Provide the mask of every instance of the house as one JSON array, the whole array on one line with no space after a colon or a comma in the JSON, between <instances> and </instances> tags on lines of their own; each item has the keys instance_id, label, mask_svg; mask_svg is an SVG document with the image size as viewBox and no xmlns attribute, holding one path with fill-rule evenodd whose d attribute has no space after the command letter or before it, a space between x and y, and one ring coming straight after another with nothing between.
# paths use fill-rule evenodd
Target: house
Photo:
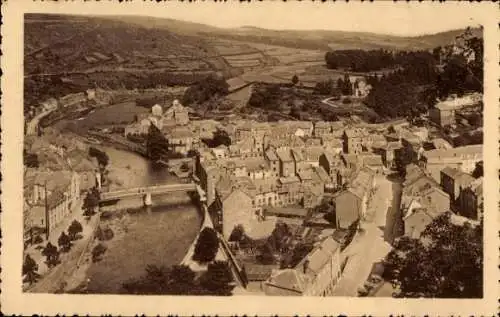
<instances>
[{"instance_id":1,"label":"house","mask_svg":"<svg viewBox=\"0 0 500 317\"><path fill-rule=\"evenodd\" d=\"M320 156L324 153L324 148L320 146L311 146L303 149L302 153L303 153L304 162L310 166L319 166L319 160Z\"/></svg>"},{"instance_id":2,"label":"house","mask_svg":"<svg viewBox=\"0 0 500 317\"><path fill-rule=\"evenodd\" d=\"M472 173L477 163L483 160L483 145L470 145L447 149L437 149L426 151L422 154L419 164L427 170L436 181L440 181L441 170L443 170L446 166L456 168L466 173Z\"/></svg>"},{"instance_id":3,"label":"house","mask_svg":"<svg viewBox=\"0 0 500 317\"><path fill-rule=\"evenodd\" d=\"M78 174L74 172L63 171L49 172L35 172L29 171L26 177L26 187L27 204L31 207L27 213L28 219L24 221L32 228L47 228L51 230L58 226L73 210L77 204L80 198L80 187Z\"/></svg>"},{"instance_id":4,"label":"house","mask_svg":"<svg viewBox=\"0 0 500 317\"><path fill-rule=\"evenodd\" d=\"M271 147L266 150L264 154L265 159L268 161L272 171L275 176L278 177L280 176L280 161L278 156L276 153L275 149Z\"/></svg>"},{"instance_id":5,"label":"house","mask_svg":"<svg viewBox=\"0 0 500 317\"><path fill-rule=\"evenodd\" d=\"M246 192L239 188L236 188L231 180L221 180L217 186L217 191L216 198L213 204L212 208L219 211L222 211L222 218L212 216L216 220L215 222L221 227L224 238L228 239L235 225L241 224L244 228L255 218L255 214L253 212L252 199Z\"/></svg>"},{"instance_id":6,"label":"house","mask_svg":"<svg viewBox=\"0 0 500 317\"><path fill-rule=\"evenodd\" d=\"M462 109L473 105L479 103L482 99L482 94L474 93L475 94L470 94L460 97L450 96L447 100L441 101L435 105L435 107L429 110L429 116L431 120L442 127L449 125L454 125L456 120L455 116L457 111Z\"/></svg>"},{"instance_id":7,"label":"house","mask_svg":"<svg viewBox=\"0 0 500 317\"><path fill-rule=\"evenodd\" d=\"M301 149L292 149L291 152L294 163L295 172L298 173L308 167L308 164L305 162L303 153L302 153Z\"/></svg>"},{"instance_id":8,"label":"house","mask_svg":"<svg viewBox=\"0 0 500 317\"><path fill-rule=\"evenodd\" d=\"M301 192L301 184L300 180L297 176L293 175L288 177L280 177L278 180L279 187L277 188L279 205L283 206L295 204L299 204L303 197L303 192Z\"/></svg>"},{"instance_id":9,"label":"house","mask_svg":"<svg viewBox=\"0 0 500 317\"><path fill-rule=\"evenodd\" d=\"M277 296L328 296L332 294L335 286L341 275L340 244L331 237L328 237L316 247L294 268L274 271L265 283L264 290L266 295Z\"/></svg>"},{"instance_id":10,"label":"house","mask_svg":"<svg viewBox=\"0 0 500 317\"><path fill-rule=\"evenodd\" d=\"M271 178L252 179L252 183L247 185L247 188L250 188L255 191L255 195L253 197L252 205L254 208L255 212L261 215L263 214L263 207L268 206L277 206L281 204L278 195L277 191L279 186L276 177L269 177Z\"/></svg>"},{"instance_id":11,"label":"house","mask_svg":"<svg viewBox=\"0 0 500 317\"><path fill-rule=\"evenodd\" d=\"M167 132L165 136L168 141L170 147L173 151L178 153L187 154L189 151L197 148L199 144L199 140L195 137L190 129L185 127L176 127L171 130Z\"/></svg>"},{"instance_id":12,"label":"house","mask_svg":"<svg viewBox=\"0 0 500 317\"><path fill-rule=\"evenodd\" d=\"M285 177L289 177L295 175L295 163L291 154L291 150L287 148L283 148L276 151L276 153L279 159L280 167L280 176Z\"/></svg>"},{"instance_id":13,"label":"house","mask_svg":"<svg viewBox=\"0 0 500 317\"><path fill-rule=\"evenodd\" d=\"M139 121L132 123L126 126L124 130L124 136L126 137L129 135L146 135L149 133L149 129L151 125L152 124L150 119L148 118L141 118L143 119L139 119Z\"/></svg>"},{"instance_id":14,"label":"house","mask_svg":"<svg viewBox=\"0 0 500 317\"><path fill-rule=\"evenodd\" d=\"M196 169L197 176L200 181L200 185L202 189L206 192L207 198L207 205L211 205L216 197L216 183L220 180L221 176L219 169L214 161L202 161L197 158L195 171Z\"/></svg>"},{"instance_id":15,"label":"house","mask_svg":"<svg viewBox=\"0 0 500 317\"><path fill-rule=\"evenodd\" d=\"M397 163L399 158L400 158L401 153L400 152L402 148L401 143L398 141L391 141L393 142L388 142L384 149L383 147L382 154L382 160L384 164L386 167L391 169L396 168L398 163Z\"/></svg>"},{"instance_id":16,"label":"house","mask_svg":"<svg viewBox=\"0 0 500 317\"><path fill-rule=\"evenodd\" d=\"M88 190L97 186L97 173L96 166L89 160L82 155L83 154L76 150L70 151L67 156L67 161L72 170L78 174L79 178L79 182L80 192L87 192Z\"/></svg>"},{"instance_id":17,"label":"house","mask_svg":"<svg viewBox=\"0 0 500 317\"><path fill-rule=\"evenodd\" d=\"M319 161L319 166L323 168L326 172L327 174L331 176L335 176L337 175L337 171L341 168L342 163L340 157L329 151L326 151L320 156Z\"/></svg>"},{"instance_id":18,"label":"house","mask_svg":"<svg viewBox=\"0 0 500 317\"><path fill-rule=\"evenodd\" d=\"M323 121L319 121L314 124L314 136L322 138L324 135L330 134L332 130L331 124L332 123Z\"/></svg>"},{"instance_id":19,"label":"house","mask_svg":"<svg viewBox=\"0 0 500 317\"><path fill-rule=\"evenodd\" d=\"M450 196L440 188L438 183L423 170L415 164L407 165L406 172L406 178L403 184L402 197L400 206L403 216L403 220L405 227L405 235L415 238L418 238L432 220L439 215L449 211L450 207Z\"/></svg>"},{"instance_id":20,"label":"house","mask_svg":"<svg viewBox=\"0 0 500 317\"><path fill-rule=\"evenodd\" d=\"M335 197L335 201L336 219L337 227L345 229L362 217L364 217L366 213L368 200L371 194L372 189L374 185L374 172L371 170L363 167L357 174L348 188Z\"/></svg>"},{"instance_id":21,"label":"house","mask_svg":"<svg viewBox=\"0 0 500 317\"><path fill-rule=\"evenodd\" d=\"M453 206L457 201L459 196L462 189L470 186L475 180L475 178L468 174L461 171L461 170L447 166L441 172L440 185L449 196Z\"/></svg>"},{"instance_id":22,"label":"house","mask_svg":"<svg viewBox=\"0 0 500 317\"><path fill-rule=\"evenodd\" d=\"M420 238L422 233L427 227L438 215L431 207L427 206L422 206L415 200L411 205L410 209L408 210L406 214L403 218L404 226L404 235L408 237L416 239Z\"/></svg>"},{"instance_id":23,"label":"house","mask_svg":"<svg viewBox=\"0 0 500 317\"><path fill-rule=\"evenodd\" d=\"M167 120L172 120L174 121L176 125L186 125L189 123L189 119L188 110L186 107L182 106L180 102L178 100L174 100L172 104L173 105L164 111L163 117Z\"/></svg>"},{"instance_id":24,"label":"house","mask_svg":"<svg viewBox=\"0 0 500 317\"><path fill-rule=\"evenodd\" d=\"M459 208L458 213L463 216L475 220L480 220L483 216L483 205L484 201L483 194L483 179L479 178L468 186L462 189L460 193L459 200Z\"/></svg>"},{"instance_id":25,"label":"house","mask_svg":"<svg viewBox=\"0 0 500 317\"><path fill-rule=\"evenodd\" d=\"M326 135L322 137L321 142L322 140L321 145L326 149L331 152L334 152L338 154L342 153L343 149L343 143L342 139L337 138L330 135Z\"/></svg>"},{"instance_id":26,"label":"house","mask_svg":"<svg viewBox=\"0 0 500 317\"><path fill-rule=\"evenodd\" d=\"M362 128L351 128L344 131L343 139L344 153L351 154L358 154L363 152L363 145L370 137L370 136L367 130Z\"/></svg>"}]
</instances>

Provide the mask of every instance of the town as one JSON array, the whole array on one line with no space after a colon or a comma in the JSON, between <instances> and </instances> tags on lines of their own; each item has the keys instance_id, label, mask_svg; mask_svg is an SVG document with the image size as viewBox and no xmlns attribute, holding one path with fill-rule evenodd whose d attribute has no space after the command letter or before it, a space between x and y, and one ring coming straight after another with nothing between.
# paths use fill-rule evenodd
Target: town
<instances>
[{"instance_id":1,"label":"town","mask_svg":"<svg viewBox=\"0 0 500 317\"><path fill-rule=\"evenodd\" d=\"M481 296L483 281L475 281L466 286L451 280L436 292L406 281L416 258L426 262L444 249L460 248L463 236L469 236L463 262L480 253L473 261L481 272L482 253L475 249L482 241L483 197L482 91L467 88L457 94L452 89L432 98L433 106L423 111L398 112L403 105L388 105L371 107L369 103L391 93L382 90L389 75L362 75L345 72L339 81L321 81L309 87L296 74L285 85L252 80L209 78L185 88L169 87L150 89L106 89L98 87L56 98L52 97L26 111L24 150L24 290L30 292L99 292L104 274L95 268L108 266L109 275L118 274L120 258L112 249L114 242L134 233L132 218L163 203L177 206L196 205L196 213L176 213L177 220L188 214L199 220L188 226L180 222L171 239L184 230L190 234L176 256L182 259L162 274L166 285L147 285L148 276L121 283L109 292L125 291L134 294L221 295L430 297ZM241 104L229 111L224 110L215 93L210 97L198 97L218 85L224 86L227 94L246 92ZM97 120L116 104L121 106L110 123L87 123L93 115ZM316 101L320 106L297 105L280 97ZM326 61L331 67L340 67L343 59L327 54ZM370 120L364 115L367 107L385 119ZM160 214L169 214L168 208L145 216L156 222ZM209 110L196 107L204 102L221 106ZM131 99L133 110L122 110ZM143 267L149 275L157 271Z\"/></svg>"}]
</instances>

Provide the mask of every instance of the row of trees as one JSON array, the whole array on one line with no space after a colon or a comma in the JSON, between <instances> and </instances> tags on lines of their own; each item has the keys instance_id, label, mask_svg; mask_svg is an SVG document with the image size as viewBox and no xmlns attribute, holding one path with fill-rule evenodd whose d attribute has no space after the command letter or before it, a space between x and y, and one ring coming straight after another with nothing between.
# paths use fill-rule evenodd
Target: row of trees
<instances>
[{"instance_id":1,"label":"row of trees","mask_svg":"<svg viewBox=\"0 0 500 317\"><path fill-rule=\"evenodd\" d=\"M71 248L73 241L78 240L78 234L83 231L83 227L78 221L74 220L67 229L67 235L64 230L58 238L58 243L59 249L49 241L42 251L42 255L46 257L46 261L45 262L49 268L56 266L60 263L60 252L68 252ZM22 270L23 278L23 282L29 283L31 285L37 281L40 277L38 271L39 267L35 260L27 253L24 260Z\"/></svg>"},{"instance_id":2,"label":"row of trees","mask_svg":"<svg viewBox=\"0 0 500 317\"><path fill-rule=\"evenodd\" d=\"M186 91L182 99L182 103L186 105L201 104L208 101L213 98L224 96L228 94L229 85L227 83L224 78L215 76L210 76L202 80L197 82L189 87Z\"/></svg>"},{"instance_id":3,"label":"row of trees","mask_svg":"<svg viewBox=\"0 0 500 317\"><path fill-rule=\"evenodd\" d=\"M353 50L338 50L327 52L325 55L325 60L328 68L333 69L347 69L358 72L366 72L375 71L383 69L395 67L407 53L403 52L396 54L390 51L379 49L381 50L373 50L367 51L359 49Z\"/></svg>"},{"instance_id":4,"label":"row of trees","mask_svg":"<svg viewBox=\"0 0 500 317\"><path fill-rule=\"evenodd\" d=\"M345 74L343 78L339 78L335 81L331 79L324 81L317 82L314 88L314 92L318 94L324 95L328 95L340 97L342 95L348 96L353 95L354 92L353 85L350 80L349 74Z\"/></svg>"},{"instance_id":5,"label":"row of trees","mask_svg":"<svg viewBox=\"0 0 500 317\"><path fill-rule=\"evenodd\" d=\"M188 266L178 265L168 268L149 265L146 269L146 273L143 277L123 283L123 288L126 293L140 295L202 295L229 296L234 286L232 284L233 278L228 263L221 261L217 261L208 265L207 271L197 278L195 273Z\"/></svg>"},{"instance_id":6,"label":"row of trees","mask_svg":"<svg viewBox=\"0 0 500 317\"><path fill-rule=\"evenodd\" d=\"M445 213L435 219L423 232L420 239L414 239L407 237L402 237L397 240L393 249L387 256L384 262L384 278L392 282L399 290L396 296L405 297L470 298L481 298L483 294L483 223L472 227L468 222L464 225L456 225L451 222L449 213Z\"/></svg>"}]
</instances>

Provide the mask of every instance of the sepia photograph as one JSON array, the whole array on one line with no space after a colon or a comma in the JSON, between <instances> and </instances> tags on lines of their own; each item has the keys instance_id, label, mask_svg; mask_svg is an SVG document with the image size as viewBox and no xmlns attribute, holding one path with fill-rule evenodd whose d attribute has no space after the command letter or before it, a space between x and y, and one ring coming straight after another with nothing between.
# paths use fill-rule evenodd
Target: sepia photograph
<instances>
[{"instance_id":1,"label":"sepia photograph","mask_svg":"<svg viewBox=\"0 0 500 317\"><path fill-rule=\"evenodd\" d=\"M238 9L233 5L227 18L182 10L150 10L148 14L119 11L85 12L57 10L22 12L21 88L24 129L22 133L22 197L22 267L12 274L21 274L22 294L124 295L252 297L327 297L334 306L336 298L411 299L483 299L485 295L484 183L485 175L485 26L478 20L465 18L452 22L410 19L397 27L377 26L345 19L334 22L316 9L304 21L298 5L275 20L229 14ZM497 219L489 218L497 229Z\"/></svg>"}]
</instances>

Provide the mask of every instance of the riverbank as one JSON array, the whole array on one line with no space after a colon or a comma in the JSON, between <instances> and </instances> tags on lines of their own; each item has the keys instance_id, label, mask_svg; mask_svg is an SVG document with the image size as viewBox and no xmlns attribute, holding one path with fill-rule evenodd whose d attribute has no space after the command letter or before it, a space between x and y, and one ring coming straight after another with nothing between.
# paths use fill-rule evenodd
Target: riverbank
<instances>
[{"instance_id":1,"label":"riverbank","mask_svg":"<svg viewBox=\"0 0 500 317\"><path fill-rule=\"evenodd\" d=\"M187 251L197 236L203 218L187 193L171 195L155 196L153 199L154 207L134 209L128 208L126 199L118 202L120 211L112 212L110 219L102 219L101 227L109 227L115 235L111 240L102 242L94 239L80 265L68 281L64 291L69 293L110 294L118 294L122 292L122 283L129 279L143 276L148 265L153 265L169 267L180 263L185 256ZM107 177L111 190L123 188L152 185L156 183L178 182L175 176L171 175L166 168L160 168L156 167L140 155L101 144L94 146L107 153L110 159ZM101 242L108 248L100 261L93 264L91 253L92 249Z\"/></svg>"}]
</instances>

